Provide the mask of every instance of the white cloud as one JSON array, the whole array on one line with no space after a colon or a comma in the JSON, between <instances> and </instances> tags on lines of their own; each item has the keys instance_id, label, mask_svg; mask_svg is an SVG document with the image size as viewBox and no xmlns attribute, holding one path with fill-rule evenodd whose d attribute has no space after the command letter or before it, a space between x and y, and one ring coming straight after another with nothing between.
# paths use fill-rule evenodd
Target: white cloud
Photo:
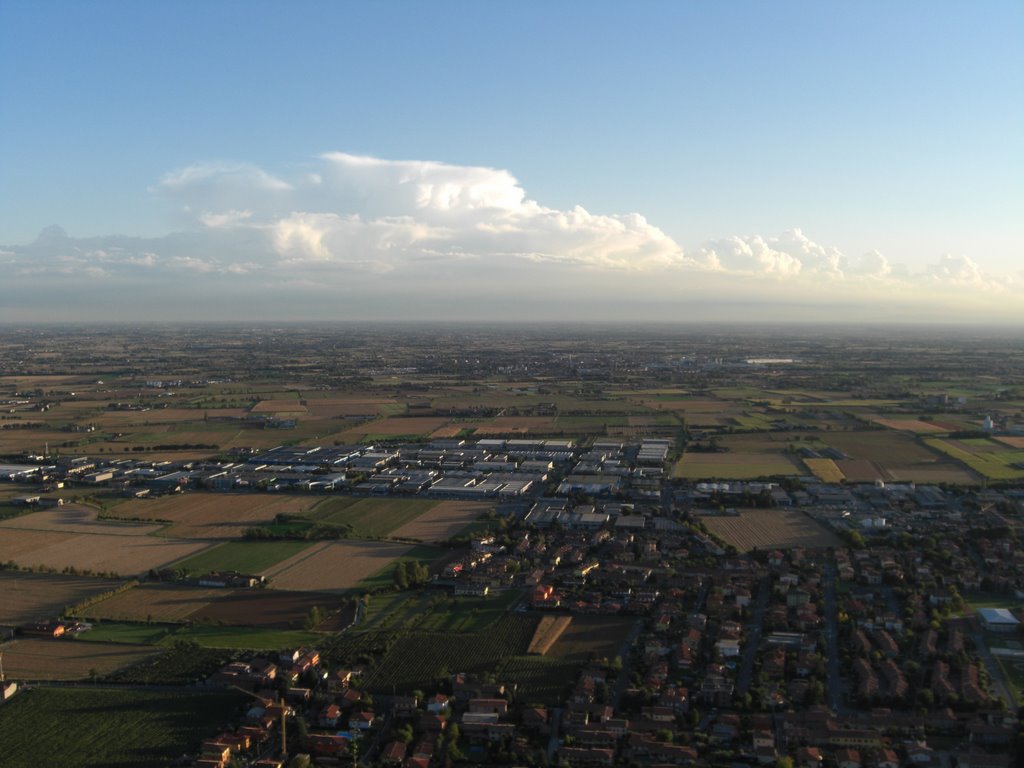
<instances>
[{"instance_id":1,"label":"white cloud","mask_svg":"<svg viewBox=\"0 0 1024 768\"><path fill-rule=\"evenodd\" d=\"M89 277L90 291L108 290L112 300L171 305L204 290L228 313L233 295L248 308L277 296L290 295L294 313L310 310L303 292L334 298L341 295L376 309L398 301L397 313L428 296L460 302L470 294L483 308L511 307L528 296L564 308L570 299L602 307L654 301L673 308L726 295L739 308L771 287L772 302L816 301L868 306L883 301L949 302L967 293L979 294L1003 285L967 256L946 256L916 274L875 250L852 258L794 228L777 235L745 235L711 239L690 253L639 213L595 214L580 206L556 210L530 198L515 177L506 170L426 161L400 161L328 152L279 176L248 164L201 164L166 174L153 191L175 204L187 227L162 238L71 238L58 228L48 228L33 244L0 249L0 261L12 278L0 286L0 299L44 290L84 291L76 277Z\"/></svg>"}]
</instances>

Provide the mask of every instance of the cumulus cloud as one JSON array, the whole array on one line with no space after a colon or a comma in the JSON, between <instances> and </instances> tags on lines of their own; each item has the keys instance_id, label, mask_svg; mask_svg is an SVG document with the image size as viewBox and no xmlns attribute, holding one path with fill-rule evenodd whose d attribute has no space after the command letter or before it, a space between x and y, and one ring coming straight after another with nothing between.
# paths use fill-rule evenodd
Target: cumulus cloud
<instances>
[{"instance_id":1,"label":"cumulus cloud","mask_svg":"<svg viewBox=\"0 0 1024 768\"><path fill-rule=\"evenodd\" d=\"M261 297L289 293L303 310L302 292L333 296L341 292L372 304L373 297L411 297L428 290L439 296L468 293L508 302L508 295L564 297L579 286L588 286L595 306L630 295L670 302L708 296L725 285L734 299L744 290L756 297L766 283L794 287L784 297L806 296L808 285L852 303L909 290L988 292L1003 285L966 256L944 256L923 271L912 272L876 251L852 257L793 228L777 235L737 235L710 240L689 252L639 213L597 214L579 206L558 210L532 199L508 170L415 160L393 160L331 152L294 166L286 173L273 173L251 164L201 163L166 174L151 191L172 204L185 226L163 238L71 238L58 227L47 228L33 244L0 248L0 262L11 277L0 296L28 295L46 277L49 291L64 277L70 291L100 285L119 301L130 293L136 300L207 291L214 297L245 294L259 304Z\"/></svg>"}]
</instances>

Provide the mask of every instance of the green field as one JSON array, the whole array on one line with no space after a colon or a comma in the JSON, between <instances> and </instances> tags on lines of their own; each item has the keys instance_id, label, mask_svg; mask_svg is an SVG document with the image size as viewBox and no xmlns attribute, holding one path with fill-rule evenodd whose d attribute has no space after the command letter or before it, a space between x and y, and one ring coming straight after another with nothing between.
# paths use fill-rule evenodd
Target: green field
<instances>
[{"instance_id":1,"label":"green field","mask_svg":"<svg viewBox=\"0 0 1024 768\"><path fill-rule=\"evenodd\" d=\"M440 502L433 500L388 498L374 499L356 499L339 497L327 500L317 505L312 514L318 522L339 526L351 526L351 536L356 537L378 538L386 536L403 525L414 520Z\"/></svg>"},{"instance_id":2,"label":"green field","mask_svg":"<svg viewBox=\"0 0 1024 768\"><path fill-rule=\"evenodd\" d=\"M408 551L371 576L363 579L358 583L356 589L364 591L375 591L392 587L394 583L394 575L397 564L406 562L415 561L429 568L432 563L445 554L447 550L433 546L420 544L414 546Z\"/></svg>"},{"instance_id":3,"label":"green field","mask_svg":"<svg viewBox=\"0 0 1024 768\"><path fill-rule=\"evenodd\" d=\"M248 574L258 574L300 552L310 546L312 542L283 540L281 541L234 541L221 544L175 564L174 568L196 576L215 571L235 571Z\"/></svg>"},{"instance_id":4,"label":"green field","mask_svg":"<svg viewBox=\"0 0 1024 768\"><path fill-rule=\"evenodd\" d=\"M183 628L161 640L160 644L171 648L178 640L190 641L207 648L259 650L278 650L316 644L323 640L323 635L313 632L298 630L284 630L249 627L235 627L212 625L195 625Z\"/></svg>"},{"instance_id":5,"label":"green field","mask_svg":"<svg viewBox=\"0 0 1024 768\"><path fill-rule=\"evenodd\" d=\"M183 754L197 751L202 740L213 735L238 717L246 697L236 692L152 692L117 689L53 689L39 688L21 692L0 709L0 740L4 768L31 768L52 763L67 768L155 768L168 765Z\"/></svg>"},{"instance_id":6,"label":"green field","mask_svg":"<svg viewBox=\"0 0 1024 768\"><path fill-rule=\"evenodd\" d=\"M93 628L77 637L88 641L134 644L156 644L180 628L176 625L113 622L115 623L94 623Z\"/></svg>"},{"instance_id":7,"label":"green field","mask_svg":"<svg viewBox=\"0 0 1024 768\"><path fill-rule=\"evenodd\" d=\"M963 463L986 478L993 480L1015 480L1024 478L1024 469L1018 469L1010 465L1024 463L1024 451L1013 449L985 438L960 440L932 439L924 440L928 445Z\"/></svg>"}]
</instances>

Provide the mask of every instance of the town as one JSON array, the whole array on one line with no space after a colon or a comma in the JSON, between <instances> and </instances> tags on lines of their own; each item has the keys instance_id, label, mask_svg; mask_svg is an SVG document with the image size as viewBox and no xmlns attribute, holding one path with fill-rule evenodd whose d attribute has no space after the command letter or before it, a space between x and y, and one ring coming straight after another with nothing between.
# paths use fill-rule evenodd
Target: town
<instances>
[{"instance_id":1,"label":"town","mask_svg":"<svg viewBox=\"0 0 1024 768\"><path fill-rule=\"evenodd\" d=\"M988 331L626 326L593 327L213 326L189 328L9 328L0 332L0 628L0 733L13 760L40 759L38 734L58 726L70 746L88 733L111 764L220 766L389 765L425 768L455 764L777 766L958 768L1014 765L1022 747L1018 710L1024 677L1024 547L1024 347L1014 335ZM112 709L135 713L128 722L100 722L94 713Z\"/></svg>"}]
</instances>

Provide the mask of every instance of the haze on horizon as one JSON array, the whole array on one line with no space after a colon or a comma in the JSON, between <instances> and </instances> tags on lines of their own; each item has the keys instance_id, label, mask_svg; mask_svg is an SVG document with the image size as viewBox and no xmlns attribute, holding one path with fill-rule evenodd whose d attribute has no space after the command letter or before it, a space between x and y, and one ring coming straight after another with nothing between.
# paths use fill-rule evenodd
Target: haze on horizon
<instances>
[{"instance_id":1,"label":"haze on horizon","mask_svg":"<svg viewBox=\"0 0 1024 768\"><path fill-rule=\"evenodd\" d=\"M13 0L0 7L0 322L261 320L720 321L1024 323L1024 87L1024 6L1016 2L827 5L808 3L562 3L547 5L356 3L83 4Z\"/></svg>"}]
</instances>

